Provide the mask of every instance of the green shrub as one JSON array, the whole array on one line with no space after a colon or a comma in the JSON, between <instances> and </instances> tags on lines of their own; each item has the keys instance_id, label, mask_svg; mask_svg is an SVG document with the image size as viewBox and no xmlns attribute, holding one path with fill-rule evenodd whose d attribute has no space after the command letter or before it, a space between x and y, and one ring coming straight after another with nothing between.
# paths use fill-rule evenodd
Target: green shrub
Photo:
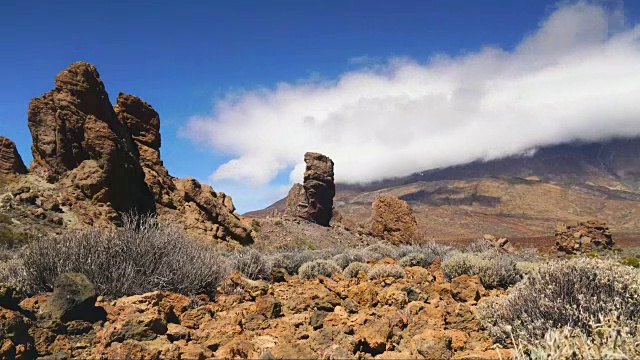
<instances>
[{"instance_id":1,"label":"green shrub","mask_svg":"<svg viewBox=\"0 0 640 360\"><path fill-rule=\"evenodd\" d=\"M586 253L585 256L591 258L597 258L600 256L597 253L593 252L588 252L590 253Z\"/></svg>"},{"instance_id":2,"label":"green shrub","mask_svg":"<svg viewBox=\"0 0 640 360\"><path fill-rule=\"evenodd\" d=\"M637 270L623 265L613 260L602 260L583 257L564 261L558 260L544 264L532 272L521 282L512 288L507 297L487 302L479 307L482 321L497 341L505 343L510 342L511 332L517 341L532 343L542 340L549 330L570 326L581 331L588 336L592 336L592 322L600 316L607 317L614 316L619 326L625 327L634 333L640 317L640 277Z\"/></svg>"},{"instance_id":3,"label":"green shrub","mask_svg":"<svg viewBox=\"0 0 640 360\"><path fill-rule=\"evenodd\" d=\"M309 262L304 263L300 268L298 272L300 277L304 279L310 279L315 278L319 276L331 277L333 273L340 272L341 270L333 261L320 259Z\"/></svg>"},{"instance_id":4,"label":"green shrub","mask_svg":"<svg viewBox=\"0 0 640 360\"><path fill-rule=\"evenodd\" d=\"M401 266L397 265L385 265L379 264L381 265L376 265L369 271L368 276L371 280L387 278L391 277L392 278L403 278L407 275L404 270Z\"/></svg>"},{"instance_id":5,"label":"green shrub","mask_svg":"<svg viewBox=\"0 0 640 360\"><path fill-rule=\"evenodd\" d=\"M7 214L0 213L0 224L12 224L12 220L10 216L6 215Z\"/></svg>"},{"instance_id":6,"label":"green shrub","mask_svg":"<svg viewBox=\"0 0 640 360\"><path fill-rule=\"evenodd\" d=\"M29 242L30 237L27 233L19 232L15 232L11 230L8 226L0 224L0 248L10 249L22 246Z\"/></svg>"},{"instance_id":7,"label":"green shrub","mask_svg":"<svg viewBox=\"0 0 640 360\"><path fill-rule=\"evenodd\" d=\"M47 237L31 241L18 258L24 263L23 273L19 275L19 280L26 293L34 293L52 290L56 277L63 273L83 273L95 286L98 294L115 297L145 293L153 291L170 291L188 295L203 293L213 294L219 284L230 271L229 262L212 247L188 237L181 226L161 223L150 217L137 218L125 216L123 228L112 230L92 228L81 231L70 231L59 236Z\"/></svg>"},{"instance_id":8,"label":"green shrub","mask_svg":"<svg viewBox=\"0 0 640 360\"><path fill-rule=\"evenodd\" d=\"M640 268L640 260L636 257L629 257L622 260L621 261L622 264L628 266L635 268Z\"/></svg>"},{"instance_id":9,"label":"green shrub","mask_svg":"<svg viewBox=\"0 0 640 360\"><path fill-rule=\"evenodd\" d=\"M442 265L448 278L453 278L465 274L470 276L475 275L479 275L484 286L488 288L507 287L516 283L521 280L522 274L516 265L516 261L511 256L495 251L481 253L460 253L455 255L444 261Z\"/></svg>"},{"instance_id":10,"label":"green shrub","mask_svg":"<svg viewBox=\"0 0 640 360\"><path fill-rule=\"evenodd\" d=\"M426 260L424 254L420 253L411 253L401 258L398 262L398 264L403 267L416 266L427 266L429 265Z\"/></svg>"},{"instance_id":11,"label":"green shrub","mask_svg":"<svg viewBox=\"0 0 640 360\"><path fill-rule=\"evenodd\" d=\"M271 264L265 255L258 251L253 249L246 248L232 253L231 259L234 270L241 272L246 277L253 280L267 279L271 271Z\"/></svg>"},{"instance_id":12,"label":"green shrub","mask_svg":"<svg viewBox=\"0 0 640 360\"><path fill-rule=\"evenodd\" d=\"M348 278L356 278L361 273L368 274L369 270L370 270L370 266L367 264L359 262L354 262L350 264L343 270L343 275Z\"/></svg>"},{"instance_id":13,"label":"green shrub","mask_svg":"<svg viewBox=\"0 0 640 360\"><path fill-rule=\"evenodd\" d=\"M251 226L253 231L257 233L258 232L261 230L261 224L257 219L253 219L251 222Z\"/></svg>"}]
</instances>

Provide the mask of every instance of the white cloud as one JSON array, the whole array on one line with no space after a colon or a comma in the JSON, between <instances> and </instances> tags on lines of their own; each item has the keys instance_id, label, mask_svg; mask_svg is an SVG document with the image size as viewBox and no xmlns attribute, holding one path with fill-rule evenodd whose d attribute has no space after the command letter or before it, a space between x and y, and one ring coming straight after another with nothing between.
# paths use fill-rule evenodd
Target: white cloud
<instances>
[{"instance_id":1,"label":"white cloud","mask_svg":"<svg viewBox=\"0 0 640 360\"><path fill-rule=\"evenodd\" d=\"M363 182L483 159L492 159L525 152L535 147L575 140L596 140L616 136L640 136L640 26L625 27L618 13L610 12L599 6L580 3L558 8L512 51L489 47L474 53L453 57L440 54L424 64L408 59L391 59L386 65L349 72L330 82L279 83L275 88L236 94L217 102L212 116L192 117L185 129L187 135L235 158L217 169L212 176L213 181L250 182L244 189L270 183L282 170L295 168L291 175L295 181L301 181L302 159L305 151L318 151L334 159L337 180L343 182Z\"/></svg>"}]
</instances>

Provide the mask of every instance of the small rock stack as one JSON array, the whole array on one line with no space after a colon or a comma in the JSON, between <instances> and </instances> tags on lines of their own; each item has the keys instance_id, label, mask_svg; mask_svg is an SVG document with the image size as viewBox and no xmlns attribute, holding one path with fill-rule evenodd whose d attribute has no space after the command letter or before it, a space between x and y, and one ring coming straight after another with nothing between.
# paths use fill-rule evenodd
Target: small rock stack
<instances>
[{"instance_id":1,"label":"small rock stack","mask_svg":"<svg viewBox=\"0 0 640 360\"><path fill-rule=\"evenodd\" d=\"M27 171L22 159L17 150L15 143L11 140L3 136L0 136L0 174L25 174Z\"/></svg>"},{"instance_id":2,"label":"small rock stack","mask_svg":"<svg viewBox=\"0 0 640 360\"><path fill-rule=\"evenodd\" d=\"M328 157L319 153L307 152L304 157L306 168L304 175L304 184L294 184L289 192L286 201L286 209L285 214L305 219L323 226L329 226L332 217L333 207L333 199L335 195L334 170L334 162Z\"/></svg>"},{"instance_id":3,"label":"small rock stack","mask_svg":"<svg viewBox=\"0 0 640 360\"><path fill-rule=\"evenodd\" d=\"M595 220L585 221L574 225L569 225L565 223L556 223L555 239L555 246L557 250L569 254L586 253L598 249L611 249L614 243L611 232L605 222Z\"/></svg>"},{"instance_id":4,"label":"small rock stack","mask_svg":"<svg viewBox=\"0 0 640 360\"><path fill-rule=\"evenodd\" d=\"M372 206L371 235L381 237L394 244L411 242L415 238L417 231L417 222L410 207L407 202L391 195L378 195Z\"/></svg>"}]
</instances>

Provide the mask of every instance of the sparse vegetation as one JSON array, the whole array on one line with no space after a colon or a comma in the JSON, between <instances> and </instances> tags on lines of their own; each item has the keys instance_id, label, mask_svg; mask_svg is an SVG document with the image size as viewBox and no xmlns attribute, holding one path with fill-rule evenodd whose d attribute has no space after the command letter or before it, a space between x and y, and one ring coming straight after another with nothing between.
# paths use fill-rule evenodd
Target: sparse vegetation
<instances>
[{"instance_id":1,"label":"sparse vegetation","mask_svg":"<svg viewBox=\"0 0 640 360\"><path fill-rule=\"evenodd\" d=\"M368 275L369 279L373 280L387 278L403 278L407 275L404 270L401 266L393 264L395 265L376 265L369 271Z\"/></svg>"},{"instance_id":2,"label":"sparse vegetation","mask_svg":"<svg viewBox=\"0 0 640 360\"><path fill-rule=\"evenodd\" d=\"M331 277L333 273L341 272L341 270L333 261L320 259L304 263L300 268L298 272L301 278L306 279L310 279L315 278L319 276Z\"/></svg>"},{"instance_id":3,"label":"sparse vegetation","mask_svg":"<svg viewBox=\"0 0 640 360\"><path fill-rule=\"evenodd\" d=\"M376 255L369 252L365 250L361 249L362 250L347 250L339 254L335 255L332 259L341 269L345 269L347 267L351 264L355 262L365 263L368 260L375 257Z\"/></svg>"},{"instance_id":4,"label":"sparse vegetation","mask_svg":"<svg viewBox=\"0 0 640 360\"><path fill-rule=\"evenodd\" d=\"M501 287L505 288L516 283L521 280L522 274L516 265L515 259L507 254L504 254L497 251L490 251L482 253L462 253L456 254L444 261L442 265L448 278L454 278L463 274L470 275L479 275L484 286L488 288L492 288Z\"/></svg>"},{"instance_id":5,"label":"sparse vegetation","mask_svg":"<svg viewBox=\"0 0 640 360\"><path fill-rule=\"evenodd\" d=\"M639 259L636 257L628 257L620 261L624 265L626 265L635 268L640 268L640 259Z\"/></svg>"},{"instance_id":6,"label":"sparse vegetation","mask_svg":"<svg viewBox=\"0 0 640 360\"><path fill-rule=\"evenodd\" d=\"M137 218L126 215L123 228L117 230L89 229L82 231L72 231L59 236L42 238L32 241L19 256L22 266L12 268L10 278L19 284L23 290L28 293L51 291L56 277L61 273L76 272L86 275L95 286L98 293L102 295L117 296L140 294L157 290L171 291L184 294L214 293L217 286L230 271L228 261L213 248L187 237L181 227L160 223L150 217Z\"/></svg>"},{"instance_id":7,"label":"sparse vegetation","mask_svg":"<svg viewBox=\"0 0 640 360\"><path fill-rule=\"evenodd\" d=\"M403 267L416 266L427 266L430 264L427 264L425 257L422 253L411 253L401 258L398 262L398 264Z\"/></svg>"},{"instance_id":8,"label":"sparse vegetation","mask_svg":"<svg viewBox=\"0 0 640 360\"><path fill-rule=\"evenodd\" d=\"M396 258L398 255L397 248L391 245L383 243L377 243L369 246L364 249L368 253L372 255L374 260L379 260L383 258Z\"/></svg>"},{"instance_id":9,"label":"sparse vegetation","mask_svg":"<svg viewBox=\"0 0 640 360\"><path fill-rule=\"evenodd\" d=\"M603 260L583 257L562 261L554 261L540 266L512 289L507 297L483 304L479 309L483 320L496 340L505 343L513 336L518 342L537 343L543 339L548 331L570 326L588 337L594 337L593 322L600 318L614 317L619 327L627 328L631 336L636 336L637 326L640 316L640 278L638 270L621 264L613 260Z\"/></svg>"},{"instance_id":10,"label":"sparse vegetation","mask_svg":"<svg viewBox=\"0 0 640 360\"><path fill-rule=\"evenodd\" d=\"M257 250L249 248L245 248L232 254L231 259L234 270L238 271L248 278L254 280L265 279L269 276L271 269L271 264L268 258Z\"/></svg>"},{"instance_id":11,"label":"sparse vegetation","mask_svg":"<svg viewBox=\"0 0 640 360\"><path fill-rule=\"evenodd\" d=\"M356 278L358 277L360 273L367 275L371 267L367 264L359 262L353 262L348 265L343 271L343 275L348 278Z\"/></svg>"}]
</instances>

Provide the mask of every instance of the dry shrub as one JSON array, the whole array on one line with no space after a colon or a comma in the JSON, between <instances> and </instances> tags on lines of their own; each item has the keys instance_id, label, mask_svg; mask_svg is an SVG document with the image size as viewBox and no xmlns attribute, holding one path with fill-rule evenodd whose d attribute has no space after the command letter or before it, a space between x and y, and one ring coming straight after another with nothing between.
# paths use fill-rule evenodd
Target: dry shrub
<instances>
[{"instance_id":1,"label":"dry shrub","mask_svg":"<svg viewBox=\"0 0 640 360\"><path fill-rule=\"evenodd\" d=\"M379 260L383 258L397 258L398 255L397 248L391 245L383 243L377 243L369 246L364 249L365 252L371 256L375 260Z\"/></svg>"},{"instance_id":2,"label":"dry shrub","mask_svg":"<svg viewBox=\"0 0 640 360\"><path fill-rule=\"evenodd\" d=\"M488 288L495 288L500 287L505 288L516 283L521 280L522 274L516 265L515 259L507 254L501 253L497 251L491 251L483 253L458 253L445 260L442 265L448 278L454 278L461 275L479 275L484 286Z\"/></svg>"},{"instance_id":3,"label":"dry shrub","mask_svg":"<svg viewBox=\"0 0 640 360\"><path fill-rule=\"evenodd\" d=\"M359 262L354 262L350 264L343 270L343 275L348 278L356 278L358 277L360 273L368 274L369 270L370 270L370 266L367 264Z\"/></svg>"},{"instance_id":4,"label":"dry shrub","mask_svg":"<svg viewBox=\"0 0 640 360\"><path fill-rule=\"evenodd\" d=\"M580 360L603 359L640 359L640 337L637 330L632 331L628 328L618 325L615 316L610 316L590 324L590 336L579 329L571 327L565 327L548 331L543 340L533 343L525 343L515 344L518 351L516 358L537 360L556 359L571 359Z\"/></svg>"},{"instance_id":5,"label":"dry shrub","mask_svg":"<svg viewBox=\"0 0 640 360\"><path fill-rule=\"evenodd\" d=\"M256 249L245 248L235 252L231 256L231 263L234 270L238 271L251 280L267 279L269 277L271 270L271 264L268 258Z\"/></svg>"},{"instance_id":6,"label":"dry shrub","mask_svg":"<svg viewBox=\"0 0 640 360\"><path fill-rule=\"evenodd\" d=\"M635 336L636 327L640 318L640 274L637 269L625 266L613 260L602 260L581 257L569 260L548 262L533 271L521 282L512 288L507 297L488 302L479 307L483 321L497 341L508 342L512 335L519 341L535 343L541 340L549 330L562 328L569 326L582 332L589 337L593 337L593 329L591 325L594 318L615 316L618 326L626 328Z\"/></svg>"},{"instance_id":7,"label":"dry shrub","mask_svg":"<svg viewBox=\"0 0 640 360\"><path fill-rule=\"evenodd\" d=\"M398 262L398 264L403 267L418 266L426 266L430 265L430 264L422 253L411 253L401 258Z\"/></svg>"},{"instance_id":8,"label":"dry shrub","mask_svg":"<svg viewBox=\"0 0 640 360\"><path fill-rule=\"evenodd\" d=\"M368 276L370 280L380 279L387 278L403 278L407 275L404 270L401 266L393 264L394 265L384 265L376 265L369 271Z\"/></svg>"},{"instance_id":9,"label":"dry shrub","mask_svg":"<svg viewBox=\"0 0 640 360\"><path fill-rule=\"evenodd\" d=\"M370 259L377 257L377 255L371 253L364 249L359 249L357 250L347 250L342 253L335 255L332 259L341 269L345 269L347 267L351 264L356 262L361 263L366 263Z\"/></svg>"},{"instance_id":10,"label":"dry shrub","mask_svg":"<svg viewBox=\"0 0 640 360\"><path fill-rule=\"evenodd\" d=\"M176 292L188 295L200 293L214 293L218 285L230 271L228 261L211 247L189 238L181 227L175 225L160 223L152 217L141 217L125 216L122 229L106 230L92 228L81 231L70 231L60 236L48 237L32 241L25 249L19 257L23 264L22 271L14 273L26 293L34 293L52 290L54 281L59 274L75 272L85 274L95 286L99 294L117 297L159 290Z\"/></svg>"},{"instance_id":11,"label":"dry shrub","mask_svg":"<svg viewBox=\"0 0 640 360\"><path fill-rule=\"evenodd\" d=\"M460 252L454 248L455 247L431 241L426 243L415 245L408 245L400 246L397 252L397 258L403 258L411 254L422 254L424 258L423 265L421 266L427 266L433 263L437 257L442 260L446 259L454 254Z\"/></svg>"},{"instance_id":12,"label":"dry shrub","mask_svg":"<svg viewBox=\"0 0 640 360\"><path fill-rule=\"evenodd\" d=\"M269 255L269 259L270 263L273 268L284 268L290 275L296 274L304 263L310 262L316 260L325 259L331 255L323 251L313 250L302 250L300 251L294 251L280 252Z\"/></svg>"},{"instance_id":13,"label":"dry shrub","mask_svg":"<svg viewBox=\"0 0 640 360\"><path fill-rule=\"evenodd\" d=\"M300 268L298 272L300 277L304 279L310 279L315 278L319 276L331 277L333 273L340 272L341 270L333 261L320 259L309 262L304 263Z\"/></svg>"}]
</instances>

